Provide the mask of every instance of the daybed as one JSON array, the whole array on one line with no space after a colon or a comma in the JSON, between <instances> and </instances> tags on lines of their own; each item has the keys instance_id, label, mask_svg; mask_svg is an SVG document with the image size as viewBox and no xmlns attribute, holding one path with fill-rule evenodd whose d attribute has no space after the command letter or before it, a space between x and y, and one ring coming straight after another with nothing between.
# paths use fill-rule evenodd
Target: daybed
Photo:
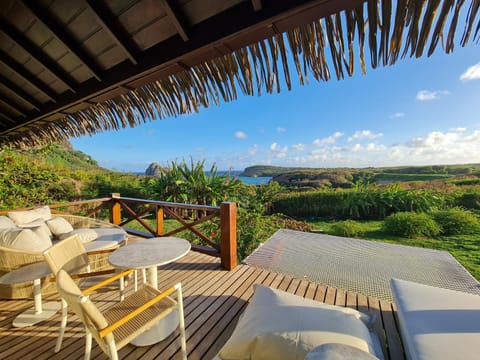
<instances>
[{"instance_id":1,"label":"daybed","mask_svg":"<svg viewBox=\"0 0 480 360\"><path fill-rule=\"evenodd\" d=\"M479 359L480 329L480 296L457 291L434 287L398 279L391 279L391 285L394 301L396 305L401 334L407 359L424 360L458 359L467 360Z\"/></svg>"},{"instance_id":2,"label":"daybed","mask_svg":"<svg viewBox=\"0 0 480 360\"><path fill-rule=\"evenodd\" d=\"M89 255L89 260L92 271L97 271L111 269L107 259L110 252L127 242L127 234L122 228L107 222L85 217L63 214L51 213L47 206L33 210L17 212L9 212L8 216L0 216L0 276L19 267L32 263L44 261L42 252L54 243L76 233L80 236ZM11 285L0 285L0 298L13 299L32 297L32 282L27 282ZM42 294L47 295L56 292L55 282L48 278L42 280Z\"/></svg>"}]
</instances>

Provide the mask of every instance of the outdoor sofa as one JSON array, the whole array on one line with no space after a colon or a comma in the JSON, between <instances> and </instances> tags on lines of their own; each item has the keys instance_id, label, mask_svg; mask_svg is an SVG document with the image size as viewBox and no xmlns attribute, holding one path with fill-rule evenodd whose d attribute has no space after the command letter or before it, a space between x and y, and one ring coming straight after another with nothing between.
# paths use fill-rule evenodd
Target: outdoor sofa
<instances>
[{"instance_id":1,"label":"outdoor sofa","mask_svg":"<svg viewBox=\"0 0 480 360\"><path fill-rule=\"evenodd\" d=\"M52 213L47 205L33 210L8 212L8 216L0 216L0 276L17 268L33 263L44 261L42 252L57 242L74 234L78 234L84 244L86 250L89 254L90 271L98 271L112 269L108 262L108 256L111 251L127 242L127 234L122 228L107 222L91 218L73 215ZM9 285L0 285L0 298L11 299L27 298L33 296L32 281ZM55 282L48 278L42 280L42 294L47 295L56 292Z\"/></svg>"}]
</instances>

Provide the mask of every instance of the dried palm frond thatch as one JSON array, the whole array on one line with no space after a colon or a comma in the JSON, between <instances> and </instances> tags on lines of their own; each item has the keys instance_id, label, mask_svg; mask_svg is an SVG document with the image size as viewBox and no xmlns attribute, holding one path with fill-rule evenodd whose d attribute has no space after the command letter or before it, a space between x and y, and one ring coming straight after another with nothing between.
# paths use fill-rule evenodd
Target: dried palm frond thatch
<instances>
[{"instance_id":1,"label":"dried palm frond thatch","mask_svg":"<svg viewBox=\"0 0 480 360\"><path fill-rule=\"evenodd\" d=\"M359 63L362 73L366 72L367 57L364 50L366 42L371 67L394 65L400 56L421 57L427 49L427 56L431 55L440 43L447 53L452 52L456 43L464 47L471 40L478 44L480 37L480 22L478 15L480 0L471 0L465 14L465 0L370 0L353 9L348 9L267 39L197 65L160 80L136 89L128 93L51 122L41 120L17 130L8 135L6 141L17 146L33 146L63 139L139 125L153 119L161 119L199 111L199 107L206 107L237 99L240 92L245 95L279 92L283 86L291 90L293 72L301 85L307 83L310 76L319 81L330 80L332 68L337 79L354 74L354 64ZM460 20L464 24L463 31L456 28ZM293 65L295 71L289 69Z\"/></svg>"}]
</instances>

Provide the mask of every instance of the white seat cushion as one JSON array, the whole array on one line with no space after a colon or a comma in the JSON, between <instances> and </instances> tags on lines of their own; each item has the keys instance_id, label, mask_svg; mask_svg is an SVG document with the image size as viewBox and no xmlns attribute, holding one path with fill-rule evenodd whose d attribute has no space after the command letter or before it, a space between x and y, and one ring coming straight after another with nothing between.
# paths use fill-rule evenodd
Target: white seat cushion
<instances>
[{"instance_id":1,"label":"white seat cushion","mask_svg":"<svg viewBox=\"0 0 480 360\"><path fill-rule=\"evenodd\" d=\"M406 353L408 359L480 359L480 296L456 291L439 288L397 279L391 279L391 286L393 295L397 308L400 327Z\"/></svg>"},{"instance_id":2,"label":"white seat cushion","mask_svg":"<svg viewBox=\"0 0 480 360\"><path fill-rule=\"evenodd\" d=\"M352 309L329 305L260 285L255 285L255 292L251 302L247 307L230 338L218 354L223 359L303 359L313 348L326 343L339 343L349 345L370 353L384 357L375 350L375 342L366 324L370 321L369 316Z\"/></svg>"}]
</instances>

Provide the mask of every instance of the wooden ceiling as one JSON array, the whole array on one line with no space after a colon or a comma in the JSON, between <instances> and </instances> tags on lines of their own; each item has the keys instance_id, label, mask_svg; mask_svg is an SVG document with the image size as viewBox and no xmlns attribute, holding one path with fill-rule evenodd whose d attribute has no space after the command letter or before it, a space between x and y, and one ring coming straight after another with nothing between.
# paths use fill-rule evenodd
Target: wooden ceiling
<instances>
[{"instance_id":1,"label":"wooden ceiling","mask_svg":"<svg viewBox=\"0 0 480 360\"><path fill-rule=\"evenodd\" d=\"M145 102L133 90L143 91L148 84L158 84L172 76L188 72L198 66L207 66L210 78L217 79L216 70L209 65L219 57L224 57L245 47L276 36L278 42L283 42L281 34L326 17L329 47L336 41L339 47L334 57L337 78L341 59L351 49L343 48L342 36L347 36L351 47L352 24L357 23L361 47L367 22L370 29L368 42L372 60L372 67L377 67L377 57L394 64L388 52L389 31L393 32L390 48L398 54L395 42L402 37L403 29L410 25L408 37L412 34L419 40L405 44L413 50L420 47L420 56L426 43L421 40L424 29L431 30L436 11L441 8L435 29L437 35L442 32L447 16L451 23L450 32L456 28L456 8L462 7L463 0L438 0L397 1L396 16L392 10L392 0L368 0L368 19L364 20L363 7L367 0L2 0L0 10L0 144L25 145L25 138L45 138L46 142L64 137L75 136L108 130L108 126L85 121L69 121L94 108L100 113L105 102L128 96L138 103L136 108L144 109ZM476 29L475 38L480 25L473 26L480 1L472 0L470 7L469 29ZM301 43L303 38L297 37L297 52L312 50L310 58L315 57L315 44ZM390 30L377 21L377 18L395 17L395 27ZM417 12L416 3L421 14L426 8L421 31L417 29L420 19L406 19ZM55 135L39 134L43 129L54 129ZM377 55L377 27L381 32L381 41ZM337 14L343 10L347 18L346 25ZM173 95L169 101L175 106L179 102ZM432 38L433 49L439 39ZM360 52L363 67L363 47ZM117 118L118 112L107 118ZM179 95L174 88L170 94ZM309 29L308 36L316 36ZM54 127L61 123L60 131ZM122 126L129 125L123 120Z\"/></svg>"}]
</instances>

